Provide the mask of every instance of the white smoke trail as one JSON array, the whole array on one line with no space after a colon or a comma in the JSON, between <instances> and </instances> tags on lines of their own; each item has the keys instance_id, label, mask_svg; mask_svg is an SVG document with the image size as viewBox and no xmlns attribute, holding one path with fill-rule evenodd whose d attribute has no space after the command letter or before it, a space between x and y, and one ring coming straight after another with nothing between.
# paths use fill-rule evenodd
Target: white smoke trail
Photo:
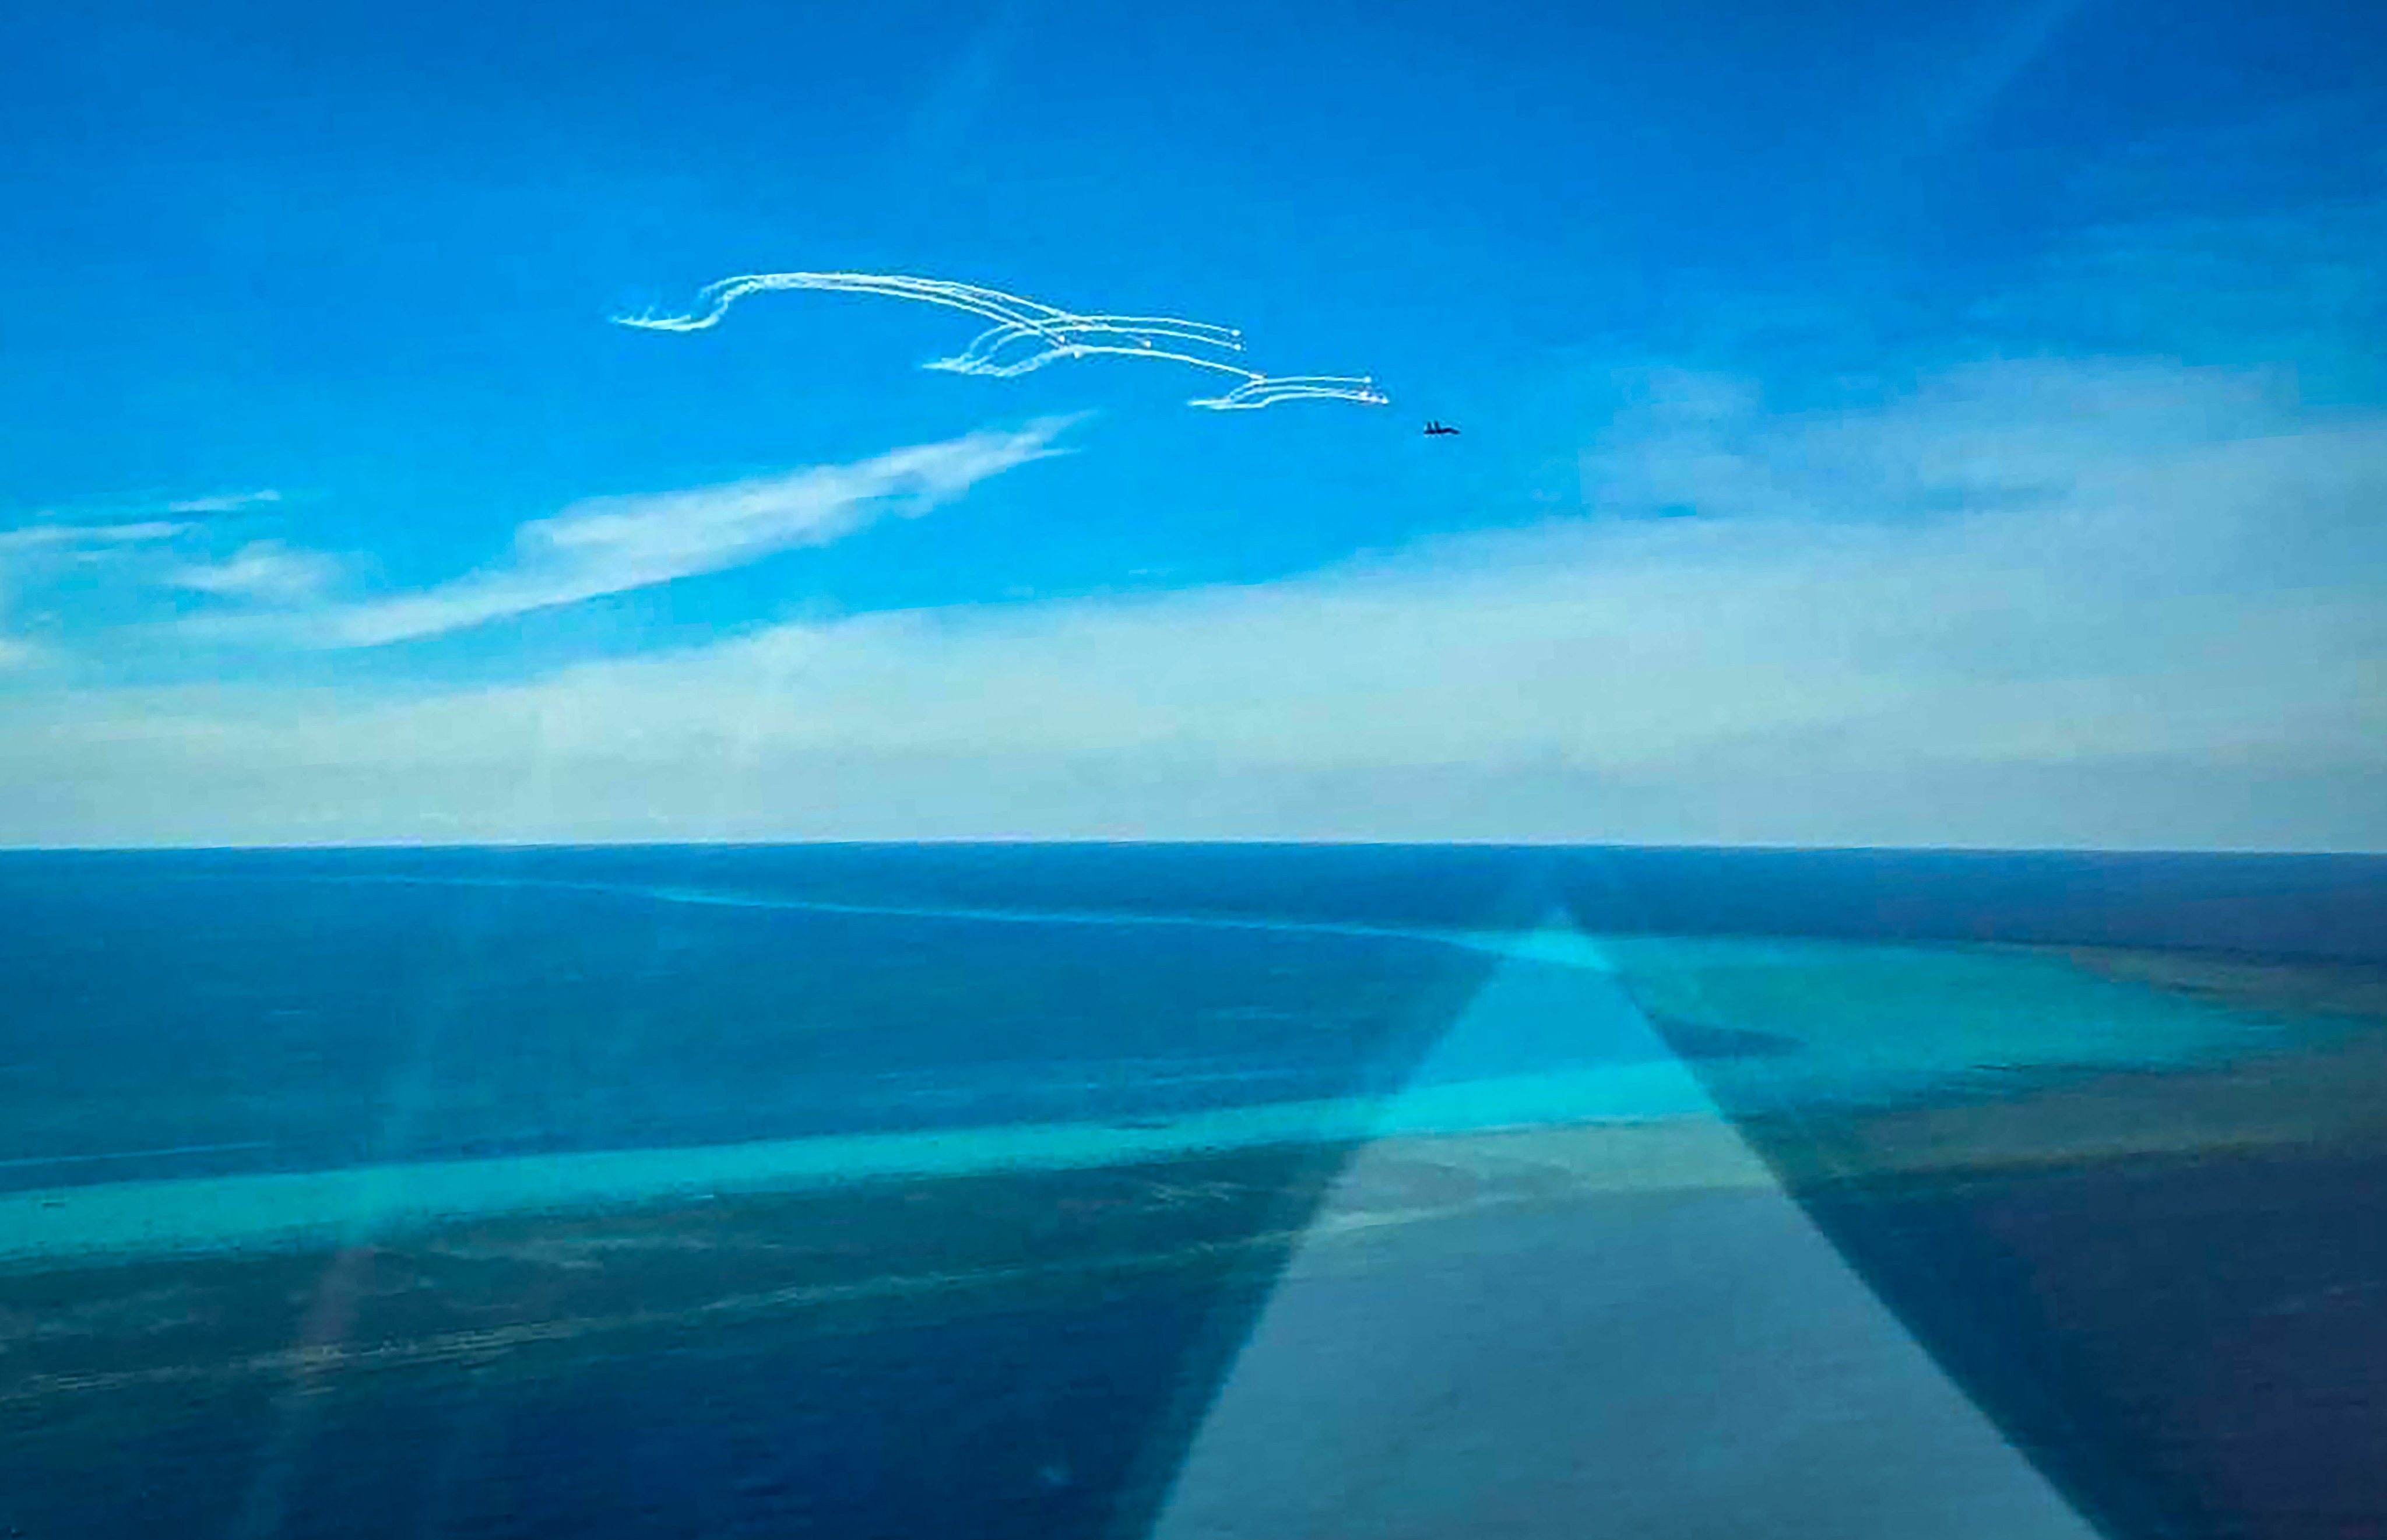
<instances>
[{"instance_id":1,"label":"white smoke trail","mask_svg":"<svg viewBox=\"0 0 2387 1540\"><path fill-rule=\"evenodd\" d=\"M759 292L799 289L872 294L923 302L972 314L994 322L955 355L928 362L929 369L991 378L1016 378L1061 360L1100 356L1131 357L1173 362L1236 376L1242 383L1218 396L1193 398L1188 404L1211 410L1251 410L1294 399L1339 399L1383 406L1388 399L1368 376L1269 376L1235 361L1243 347L1239 330L1185 318L1077 313L988 287L915 276L833 272L794 272L736 276L701 290L699 310L676 316L616 316L616 323L649 330L680 333L711 329L741 298Z\"/></svg>"}]
</instances>

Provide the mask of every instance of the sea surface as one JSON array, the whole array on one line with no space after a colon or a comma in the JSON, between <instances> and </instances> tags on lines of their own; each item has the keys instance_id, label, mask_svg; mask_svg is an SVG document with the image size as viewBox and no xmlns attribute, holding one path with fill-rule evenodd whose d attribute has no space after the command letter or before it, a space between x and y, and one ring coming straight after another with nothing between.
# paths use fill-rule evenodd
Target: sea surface
<instances>
[{"instance_id":1,"label":"sea surface","mask_svg":"<svg viewBox=\"0 0 2387 1540\"><path fill-rule=\"evenodd\" d=\"M2182 1536L2387 1534L2387 862L2372 858L1374 847L941 846L0 852L0 1534L1581 1534L1604 1511L1643 1533Z\"/></svg>"}]
</instances>

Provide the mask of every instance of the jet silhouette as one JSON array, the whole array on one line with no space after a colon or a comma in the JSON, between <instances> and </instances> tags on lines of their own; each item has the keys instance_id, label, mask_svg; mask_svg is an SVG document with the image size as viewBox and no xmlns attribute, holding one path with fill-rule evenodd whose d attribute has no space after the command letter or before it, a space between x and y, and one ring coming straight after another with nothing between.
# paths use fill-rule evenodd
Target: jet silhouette
<instances>
[{"instance_id":1,"label":"jet silhouette","mask_svg":"<svg viewBox=\"0 0 2387 1540\"><path fill-rule=\"evenodd\" d=\"M1458 435L1460 430L1436 421L1429 420L1423 430L1426 435Z\"/></svg>"}]
</instances>

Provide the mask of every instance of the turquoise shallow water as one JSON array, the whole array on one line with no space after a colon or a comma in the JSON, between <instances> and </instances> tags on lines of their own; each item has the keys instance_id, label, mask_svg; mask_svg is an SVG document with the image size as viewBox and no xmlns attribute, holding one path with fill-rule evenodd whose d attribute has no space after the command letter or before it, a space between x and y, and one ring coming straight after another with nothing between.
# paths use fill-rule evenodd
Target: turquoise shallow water
<instances>
[{"instance_id":1,"label":"turquoise shallow water","mask_svg":"<svg viewBox=\"0 0 2387 1540\"><path fill-rule=\"evenodd\" d=\"M355 1241L443 1222L518 1212L559 1212L867 1180L1105 1166L1276 1144L1350 1142L1593 1120L1628 1122L1715 1114L1694 1077L1660 1044L1585 938L1556 933L1514 937L1511 965L1490 972L1402 1084L1377 1094L1219 1106L1155 1117L943 1127L713 1144L600 1150L484 1159L361 1164L335 1169L92 1183L0 1194L0 1258L191 1251ZM1572 1066L1519 1074L1518 1066L1571 1054Z\"/></svg>"},{"instance_id":2,"label":"turquoise shallow water","mask_svg":"<svg viewBox=\"0 0 2387 1540\"><path fill-rule=\"evenodd\" d=\"M2280 1039L2281 1025L2082 971L2055 957L2014 951L1774 940L1585 937L1558 920L1533 931L1402 934L1397 940L1495 957L1395 1083L1335 1097L1290 1097L1121 1116L991 1121L718 1142L662 1144L122 1180L81 1180L0 1193L0 1259L163 1253L357 1241L446 1222L521 1212L564 1212L868 1180L1092 1167L1283 1143L1329 1142L1560 1125L1722 1119L1717 1093L1737 1113L1825 1105L1883 1105L2011 1085L2013 1077L2203 1064ZM1034 934L1082 925L1167 932L1206 928L1212 921L910 911L903 916ZM803 909L716 895L658 901L707 907ZM1300 933L1311 928L1227 921L1231 928ZM149 1155L225 1155L229 1144Z\"/></svg>"},{"instance_id":3,"label":"turquoise shallow water","mask_svg":"<svg viewBox=\"0 0 2387 1540\"><path fill-rule=\"evenodd\" d=\"M455 1220L525 1212L562 1212L880 1180L1094 1167L1293 1142L1353 1141L1600 1118L1631 1122L1700 1111L1700 1098L1679 1071L1651 1065L1572 1076L1519 1078L1425 1087L1384 1103L1295 1103L1209 1111L1147 1127L1091 1124L1017 1125L903 1134L840 1135L735 1144L360 1167L327 1171L95 1184L0 1194L0 1259L170 1253L272 1245L351 1243Z\"/></svg>"},{"instance_id":4,"label":"turquoise shallow water","mask_svg":"<svg viewBox=\"0 0 2387 1540\"><path fill-rule=\"evenodd\" d=\"M2051 1076L2217 1064L2294 1039L2309 1041L2327 1030L2320 1023L2258 1015L2090 972L2056 954L2002 948L1927 947L1787 940L1612 938L1599 943L1610 966L1641 1009L1672 1027L1763 1031L1798 1045L1792 1053L1720 1057L1710 1070L1736 1110L1761 1111L1804 1103L1888 1103L1903 1098L1964 1092L1997 1092Z\"/></svg>"}]
</instances>

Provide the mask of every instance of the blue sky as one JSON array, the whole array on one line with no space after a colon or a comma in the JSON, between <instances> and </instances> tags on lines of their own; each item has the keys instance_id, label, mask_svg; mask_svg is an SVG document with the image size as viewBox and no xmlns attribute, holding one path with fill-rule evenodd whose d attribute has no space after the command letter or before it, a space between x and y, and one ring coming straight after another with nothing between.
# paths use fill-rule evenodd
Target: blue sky
<instances>
[{"instance_id":1,"label":"blue sky","mask_svg":"<svg viewBox=\"0 0 2387 1540\"><path fill-rule=\"evenodd\" d=\"M0 841L1030 836L1489 838L2387 848L2387 22L2366 5L1948 4L1214 5L130 6L99 2L0 19L10 238L0 246ZM1258 369L1373 375L1392 406L1303 400L1243 413L1188 409L1205 377L1156 361L1083 359L1008 381L922 371L976 330L968 317L866 295L757 295L710 332L669 336L608 323L733 273L793 270L916 273L999 286L1076 309L1174 314L1242 326Z\"/></svg>"}]
</instances>

